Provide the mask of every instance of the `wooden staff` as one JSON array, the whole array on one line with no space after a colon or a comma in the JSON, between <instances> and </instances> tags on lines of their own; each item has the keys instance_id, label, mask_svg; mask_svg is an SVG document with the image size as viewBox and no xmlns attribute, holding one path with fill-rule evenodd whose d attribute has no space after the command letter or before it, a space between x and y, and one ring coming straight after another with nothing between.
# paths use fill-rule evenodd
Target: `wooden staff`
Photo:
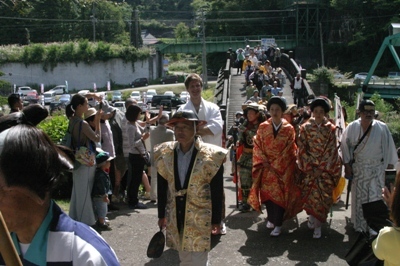
<instances>
[{"instance_id":1,"label":"wooden staff","mask_svg":"<svg viewBox=\"0 0 400 266\"><path fill-rule=\"evenodd\" d=\"M14 266L21 266L23 265L17 252L14 245L7 227L2 215L0 211L0 252L4 260L6 265Z\"/></svg>"}]
</instances>

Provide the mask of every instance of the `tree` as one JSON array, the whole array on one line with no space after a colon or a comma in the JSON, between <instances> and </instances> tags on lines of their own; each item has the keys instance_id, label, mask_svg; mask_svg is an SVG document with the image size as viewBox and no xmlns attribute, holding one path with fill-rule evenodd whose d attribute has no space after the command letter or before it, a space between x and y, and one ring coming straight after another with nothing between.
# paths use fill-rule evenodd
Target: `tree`
<instances>
[{"instance_id":1,"label":"tree","mask_svg":"<svg viewBox=\"0 0 400 266\"><path fill-rule=\"evenodd\" d=\"M175 35L175 37L179 40L184 40L189 38L190 36L189 26L188 28L185 23L181 22L176 27L174 31Z\"/></svg>"}]
</instances>

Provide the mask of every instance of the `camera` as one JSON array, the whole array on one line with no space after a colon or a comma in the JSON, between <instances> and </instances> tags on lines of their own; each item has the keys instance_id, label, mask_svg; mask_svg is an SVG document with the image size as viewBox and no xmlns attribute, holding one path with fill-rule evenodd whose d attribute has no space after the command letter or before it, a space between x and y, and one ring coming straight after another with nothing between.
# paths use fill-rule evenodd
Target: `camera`
<instances>
[{"instance_id":1,"label":"camera","mask_svg":"<svg viewBox=\"0 0 400 266\"><path fill-rule=\"evenodd\" d=\"M99 105L99 109L100 111L103 107L103 102L100 102Z\"/></svg>"},{"instance_id":2,"label":"camera","mask_svg":"<svg viewBox=\"0 0 400 266\"><path fill-rule=\"evenodd\" d=\"M150 131L150 124L148 123L146 123L145 131L148 132Z\"/></svg>"}]
</instances>

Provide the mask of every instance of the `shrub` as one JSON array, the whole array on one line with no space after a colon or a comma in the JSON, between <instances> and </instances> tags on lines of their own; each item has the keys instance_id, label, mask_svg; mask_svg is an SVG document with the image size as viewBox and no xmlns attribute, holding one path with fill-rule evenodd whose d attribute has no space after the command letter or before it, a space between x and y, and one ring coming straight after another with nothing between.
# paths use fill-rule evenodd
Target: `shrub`
<instances>
[{"instance_id":1,"label":"shrub","mask_svg":"<svg viewBox=\"0 0 400 266\"><path fill-rule=\"evenodd\" d=\"M42 129L52 140L54 142L58 144L60 143L66 132L68 127L68 120L65 115L60 115L59 113L55 113L55 115L47 118L38 125L38 128Z\"/></svg>"}]
</instances>

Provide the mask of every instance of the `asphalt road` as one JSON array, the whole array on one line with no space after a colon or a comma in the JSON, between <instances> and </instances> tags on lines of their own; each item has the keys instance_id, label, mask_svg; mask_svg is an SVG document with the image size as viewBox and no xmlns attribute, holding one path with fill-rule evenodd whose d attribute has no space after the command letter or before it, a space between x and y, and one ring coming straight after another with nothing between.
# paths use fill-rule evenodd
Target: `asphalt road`
<instances>
[{"instance_id":1,"label":"asphalt road","mask_svg":"<svg viewBox=\"0 0 400 266\"><path fill-rule=\"evenodd\" d=\"M236 208L235 186L230 175L230 162L225 162L225 171L226 217L227 235L213 237L212 248L210 255L210 265L216 266L235 265L347 265L344 259L345 254L355 240L356 234L349 223L350 209L345 210L345 196L343 192L340 202L333 206L332 216L328 218L328 222L323 225L321 239L312 239L313 231L308 229L306 221L307 215L303 212L297 215L297 219L284 222L282 234L276 239L269 236L270 231L265 226L266 213L260 214L255 212L241 213ZM150 208L146 210L129 210L126 205L120 205L120 210L108 214L113 230L102 232L103 237L112 246L120 260L121 265L179 265L178 252L165 248L163 255L157 259L149 259L146 255L147 246L151 238L158 230L157 221L157 205L148 201L143 202Z\"/></svg>"}]
</instances>

